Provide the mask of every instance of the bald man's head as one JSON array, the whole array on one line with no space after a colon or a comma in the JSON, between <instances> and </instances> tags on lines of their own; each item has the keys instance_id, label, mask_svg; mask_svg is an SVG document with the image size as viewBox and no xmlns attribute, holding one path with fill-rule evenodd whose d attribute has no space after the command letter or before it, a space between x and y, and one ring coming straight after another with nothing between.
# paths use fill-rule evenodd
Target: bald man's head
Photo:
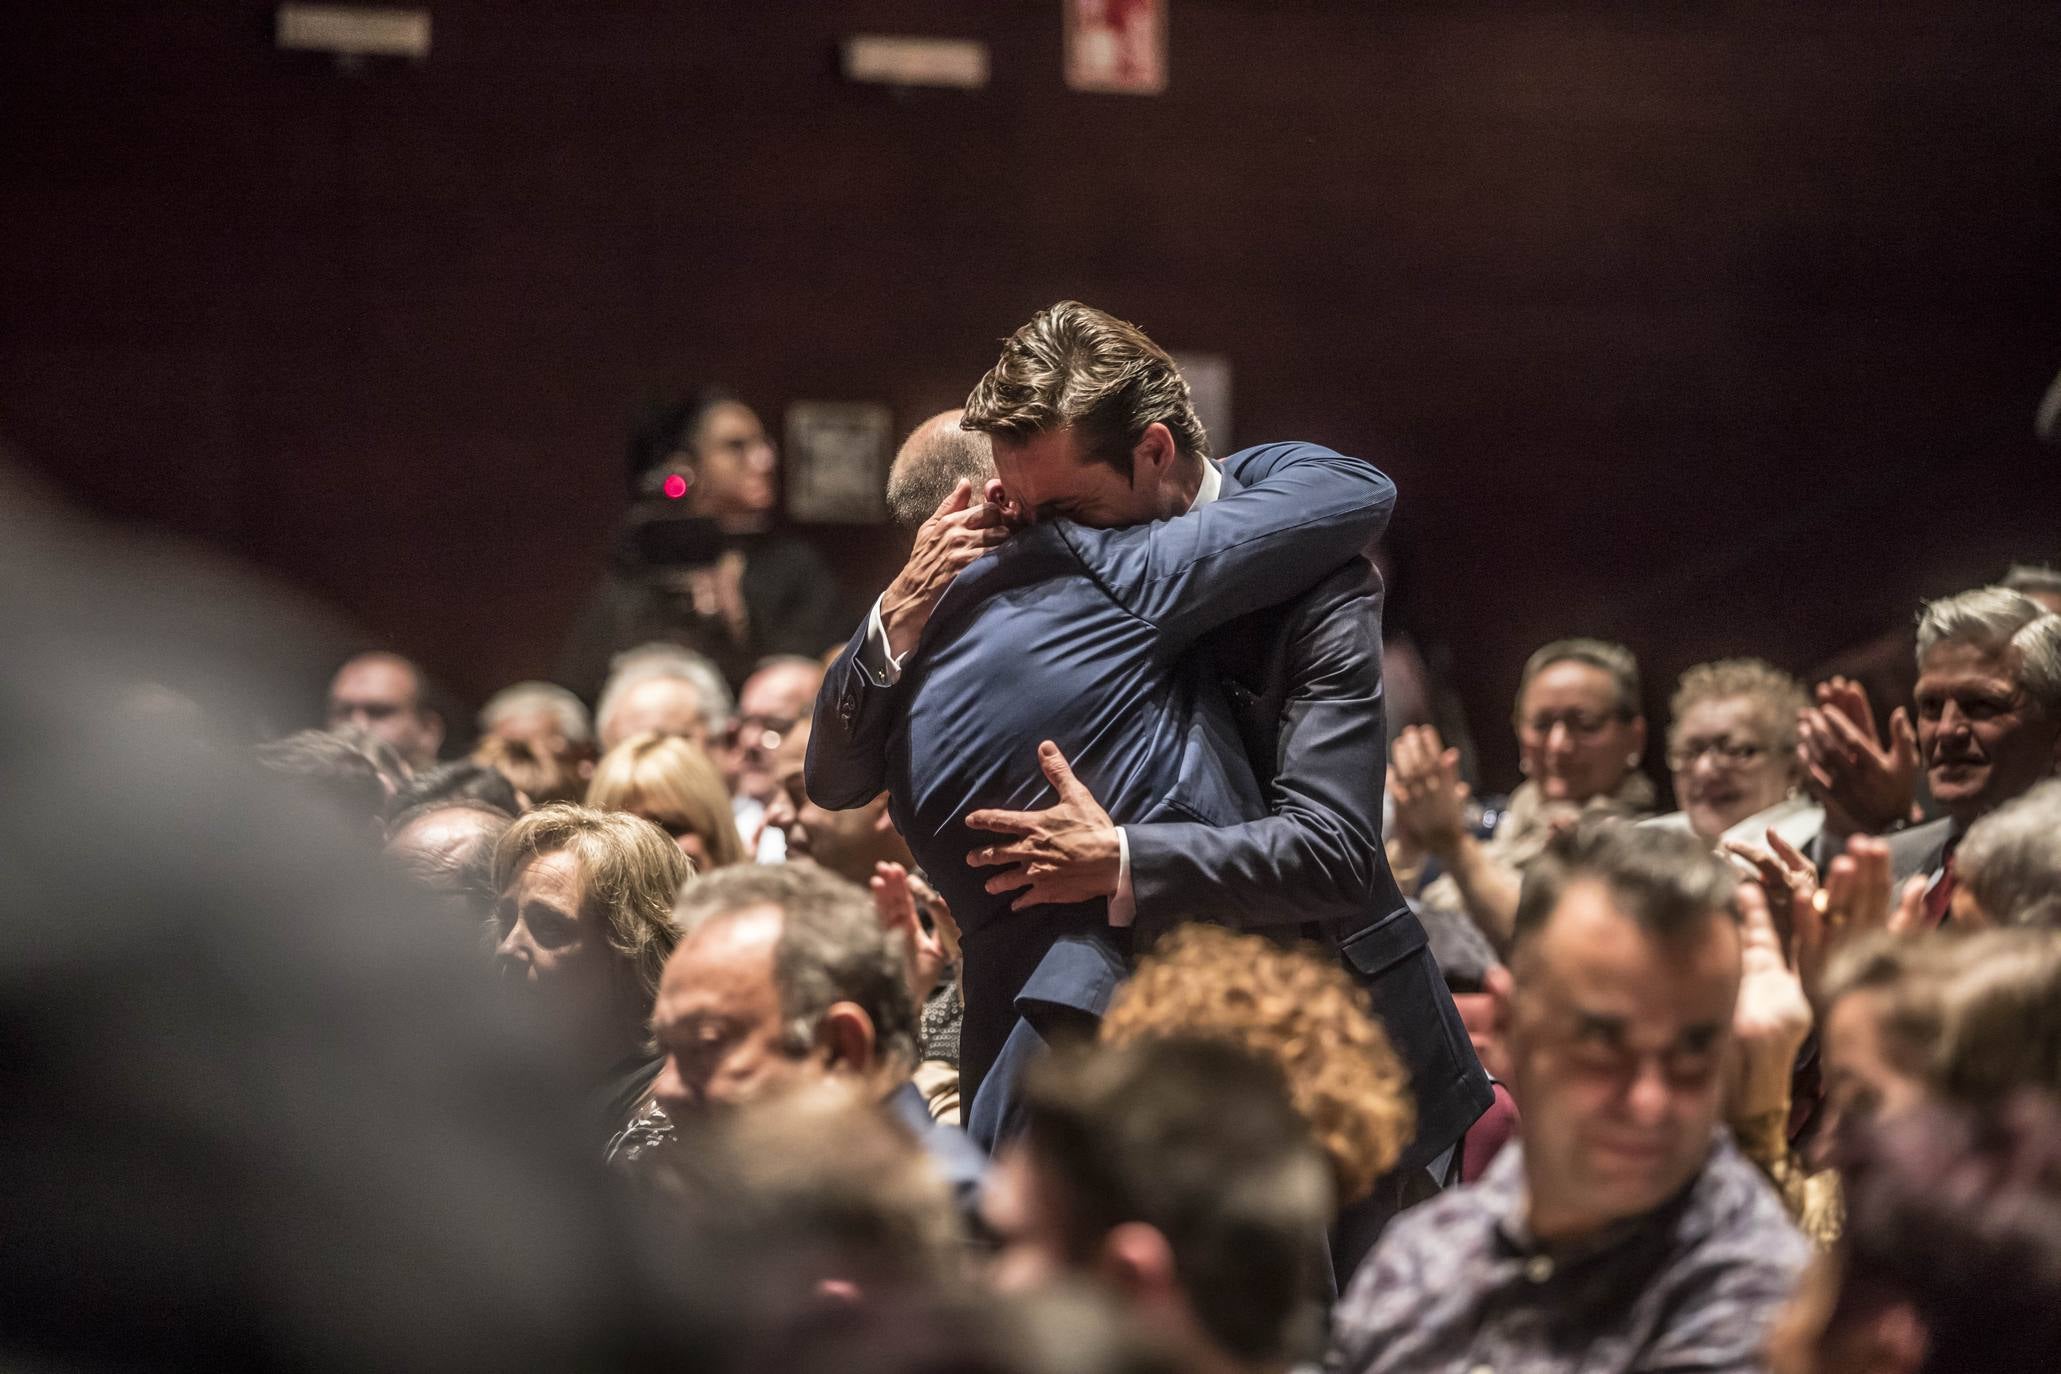
<instances>
[{"instance_id":1,"label":"bald man's head","mask_svg":"<svg viewBox=\"0 0 2061 1374\"><path fill-rule=\"evenodd\" d=\"M885 500L896 524L913 530L934 513L962 478L972 482L977 501L986 483L996 475L988 435L960 428L962 411L956 408L942 412L923 422L910 434L895 457L889 476Z\"/></svg>"}]
</instances>

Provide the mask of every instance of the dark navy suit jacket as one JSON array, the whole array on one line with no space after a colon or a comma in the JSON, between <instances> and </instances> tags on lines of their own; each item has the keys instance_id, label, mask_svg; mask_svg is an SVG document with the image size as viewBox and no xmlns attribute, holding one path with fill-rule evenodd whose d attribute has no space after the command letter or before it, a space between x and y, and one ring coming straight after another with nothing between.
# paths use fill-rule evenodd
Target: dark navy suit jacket
<instances>
[{"instance_id":1,"label":"dark navy suit jacket","mask_svg":"<svg viewBox=\"0 0 2061 1374\"><path fill-rule=\"evenodd\" d=\"M1381 664L1381 581L1365 557L1355 557L1291 604L1242 618L1209 637L1202 650L1225 687L1272 814L1237 826L1214 828L1175 821L1127 827L1136 915L1134 936L1139 952L1173 925L1201 919L1292 941L1312 940L1348 968L1361 983L1410 1074L1419 1128L1398 1169L1422 1167L1451 1147L1492 1102L1492 1091L1420 925L1389 871L1381 830L1386 751ZM1229 494L1248 480L1242 453L1225 461L1223 490Z\"/></svg>"},{"instance_id":2,"label":"dark navy suit jacket","mask_svg":"<svg viewBox=\"0 0 2061 1374\"><path fill-rule=\"evenodd\" d=\"M806 782L812 800L831 809L862 805L886 788L892 819L963 929L965 1017L961 1041L962 1100L970 1102L1016 1020L1015 998L1056 942L1077 940L1121 956L1128 933L1110 929L1104 900L1011 913L1012 894L990 895L965 855L990 837L967 831L963 816L981 807L1036 809L1052 799L1034 747L1050 737L1118 825L1177 819L1215 828L1261 818L1267 811L1224 689L1195 647L1210 631L1308 590L1378 535L1393 504L1394 488L1371 464L1312 445L1276 443L1240 455L1247 487L1178 519L1108 531L1052 520L1029 527L961 573L943 595L896 685L878 685L860 662L863 626L825 677L809 742Z\"/></svg>"},{"instance_id":3,"label":"dark navy suit jacket","mask_svg":"<svg viewBox=\"0 0 2061 1374\"><path fill-rule=\"evenodd\" d=\"M1421 926L1392 878L1380 836L1386 745L1380 655L1381 582L1365 558L1353 558L1296 601L1245 616L1209 636L1198 650L1226 690L1272 814L1228 828L1164 820L1126 827L1137 911L1133 934L1139 952L1182 921L1204 920L1324 948L1361 982L1409 1073L1420 1127L1397 1167L1398 1175L1427 1166L1457 1142L1493 1097ZM1123 970L1106 956L1069 939L1059 941L1015 1000L1020 1018L983 1093L968 1101L968 1133L988 1147L1013 1132L1015 1101L1008 1086L1049 1040L1075 1026L1088 1033L1113 998ZM1224 493L1241 490L1245 454L1223 464Z\"/></svg>"}]
</instances>

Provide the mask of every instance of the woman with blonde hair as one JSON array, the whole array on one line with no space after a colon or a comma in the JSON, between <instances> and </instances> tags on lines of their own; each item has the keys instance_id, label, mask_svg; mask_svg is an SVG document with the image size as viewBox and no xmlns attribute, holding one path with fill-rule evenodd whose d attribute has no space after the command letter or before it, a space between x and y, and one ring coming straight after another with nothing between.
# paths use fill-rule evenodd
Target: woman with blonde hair
<instances>
[{"instance_id":1,"label":"woman with blonde hair","mask_svg":"<svg viewBox=\"0 0 2061 1374\"><path fill-rule=\"evenodd\" d=\"M585 798L589 808L625 812L649 821L663 829L701 872L746 861L747 857L719 771L701 748L683 737L647 732L628 737L606 753L596 767Z\"/></svg>"}]
</instances>

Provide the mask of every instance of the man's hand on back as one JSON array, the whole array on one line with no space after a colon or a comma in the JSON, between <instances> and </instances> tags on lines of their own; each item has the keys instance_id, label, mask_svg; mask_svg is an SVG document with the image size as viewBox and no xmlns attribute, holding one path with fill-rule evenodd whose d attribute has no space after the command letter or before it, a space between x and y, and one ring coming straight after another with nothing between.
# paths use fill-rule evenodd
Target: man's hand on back
<instances>
[{"instance_id":1,"label":"man's hand on back","mask_svg":"<svg viewBox=\"0 0 2061 1374\"><path fill-rule=\"evenodd\" d=\"M1116 895L1122 866L1118 832L1110 817L1078 779L1056 745L1047 740L1039 746L1040 763L1059 796L1056 804L1046 810L1023 812L983 809L968 814L966 826L1015 838L970 852L967 863L974 868L1004 866L1004 871L988 879L985 889L993 895L1026 888L1012 904L1012 911L1040 904L1071 903Z\"/></svg>"},{"instance_id":2,"label":"man's hand on back","mask_svg":"<svg viewBox=\"0 0 2061 1374\"><path fill-rule=\"evenodd\" d=\"M932 611L955 575L1012 533L1000 506L975 500L971 481L962 479L935 512L918 530L908 561L886 590L879 607L889 651L898 662L915 646Z\"/></svg>"}]
</instances>

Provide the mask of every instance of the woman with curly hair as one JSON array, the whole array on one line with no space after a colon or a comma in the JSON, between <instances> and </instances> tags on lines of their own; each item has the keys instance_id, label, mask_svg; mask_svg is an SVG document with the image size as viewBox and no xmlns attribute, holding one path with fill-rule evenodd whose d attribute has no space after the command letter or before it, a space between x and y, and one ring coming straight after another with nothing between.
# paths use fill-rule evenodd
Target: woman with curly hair
<instances>
[{"instance_id":1,"label":"woman with curly hair","mask_svg":"<svg viewBox=\"0 0 2061 1374\"><path fill-rule=\"evenodd\" d=\"M1415 1131L1415 1113L1403 1067L1366 1003L1364 993L1341 968L1314 956L1219 927L1190 924L1158 943L1121 990L1101 1026L1101 1041L1117 1045L1166 1036L1222 1038L1279 1066L1289 1086L1291 1099L1329 1161L1341 1203L1362 1200L1399 1157Z\"/></svg>"}]
</instances>

